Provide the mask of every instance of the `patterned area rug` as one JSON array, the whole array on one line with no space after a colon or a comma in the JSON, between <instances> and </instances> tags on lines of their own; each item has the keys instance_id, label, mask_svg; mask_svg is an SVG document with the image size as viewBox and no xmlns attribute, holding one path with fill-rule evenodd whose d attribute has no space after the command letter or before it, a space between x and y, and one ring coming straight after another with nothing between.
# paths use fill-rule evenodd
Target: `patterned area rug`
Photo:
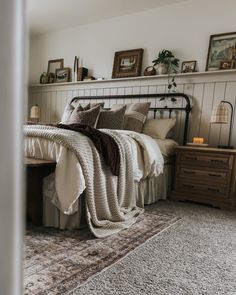
<instances>
[{"instance_id":1,"label":"patterned area rug","mask_svg":"<svg viewBox=\"0 0 236 295\"><path fill-rule=\"evenodd\" d=\"M179 218L168 215L155 214L151 213L145 213L140 216L135 224L129 228L109 237L102 239L97 239L90 233L88 229L69 231L62 231L53 229L33 227L27 230L25 241L25 276L24 280L25 290L25 294L48 294L65 294L82 284L89 278L115 262L156 234L174 224Z\"/></svg>"}]
</instances>

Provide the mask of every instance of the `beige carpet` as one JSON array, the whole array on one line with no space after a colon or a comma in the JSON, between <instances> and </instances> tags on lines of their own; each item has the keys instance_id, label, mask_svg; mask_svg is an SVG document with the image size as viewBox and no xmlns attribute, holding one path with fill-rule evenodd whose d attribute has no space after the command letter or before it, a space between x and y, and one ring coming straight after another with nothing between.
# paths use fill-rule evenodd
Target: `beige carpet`
<instances>
[{"instance_id":1,"label":"beige carpet","mask_svg":"<svg viewBox=\"0 0 236 295\"><path fill-rule=\"evenodd\" d=\"M137 222L131 227L107 238L103 239L97 239L92 236L87 229L76 231L62 231L50 229L32 227L27 230L25 241L25 275L24 280L25 290L25 294L43 294L48 295L53 294L66 294L83 284L87 279L100 272L155 235L174 224L179 219L174 215L150 213L147 212L140 216Z\"/></svg>"},{"instance_id":2,"label":"beige carpet","mask_svg":"<svg viewBox=\"0 0 236 295\"><path fill-rule=\"evenodd\" d=\"M187 295L236 295L236 211L225 211L208 206L179 202L163 201L146 207L146 211L150 212L180 216L182 219L166 230L157 235L130 253L124 258L89 280L83 285L70 294L77 295Z\"/></svg>"}]
</instances>

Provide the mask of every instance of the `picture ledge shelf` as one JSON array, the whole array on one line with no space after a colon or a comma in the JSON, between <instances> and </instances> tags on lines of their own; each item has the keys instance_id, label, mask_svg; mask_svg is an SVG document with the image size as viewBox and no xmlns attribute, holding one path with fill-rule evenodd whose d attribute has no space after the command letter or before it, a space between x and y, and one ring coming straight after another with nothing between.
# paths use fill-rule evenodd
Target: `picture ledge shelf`
<instances>
[{"instance_id":1,"label":"picture ledge shelf","mask_svg":"<svg viewBox=\"0 0 236 295\"><path fill-rule=\"evenodd\" d=\"M41 84L34 84L28 86L30 87L45 87L69 85L78 84L98 83L114 82L118 81L145 80L151 79L166 78L169 76L167 75L155 75L151 76L141 76L133 77L121 78L109 79L97 80L83 81L69 82L61 83ZM212 75L225 74L236 73L236 69L231 69L229 70L225 70L209 71L199 72L181 73L175 74L175 77L190 76Z\"/></svg>"}]
</instances>

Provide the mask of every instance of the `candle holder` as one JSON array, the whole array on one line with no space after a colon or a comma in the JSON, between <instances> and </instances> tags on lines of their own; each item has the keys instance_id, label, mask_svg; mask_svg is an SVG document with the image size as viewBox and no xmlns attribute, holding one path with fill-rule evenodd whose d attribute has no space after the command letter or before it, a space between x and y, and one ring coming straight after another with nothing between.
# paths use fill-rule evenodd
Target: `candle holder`
<instances>
[{"instance_id":1,"label":"candle holder","mask_svg":"<svg viewBox=\"0 0 236 295\"><path fill-rule=\"evenodd\" d=\"M187 143L187 145L199 147L208 147L208 144L206 143L204 143L204 138L202 137L193 137L193 142L189 143Z\"/></svg>"},{"instance_id":2,"label":"candle holder","mask_svg":"<svg viewBox=\"0 0 236 295\"><path fill-rule=\"evenodd\" d=\"M193 143L198 144L203 144L204 142L204 138L200 137L193 137Z\"/></svg>"}]
</instances>

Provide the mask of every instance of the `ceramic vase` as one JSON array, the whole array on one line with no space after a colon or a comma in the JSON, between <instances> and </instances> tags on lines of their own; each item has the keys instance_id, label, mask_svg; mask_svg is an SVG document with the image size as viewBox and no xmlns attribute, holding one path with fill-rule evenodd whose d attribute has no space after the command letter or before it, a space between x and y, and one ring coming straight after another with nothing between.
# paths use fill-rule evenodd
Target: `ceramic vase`
<instances>
[{"instance_id":1,"label":"ceramic vase","mask_svg":"<svg viewBox=\"0 0 236 295\"><path fill-rule=\"evenodd\" d=\"M159 65L158 63L157 72L159 75L164 75L168 73L168 71L169 65L164 63L160 63Z\"/></svg>"}]
</instances>

